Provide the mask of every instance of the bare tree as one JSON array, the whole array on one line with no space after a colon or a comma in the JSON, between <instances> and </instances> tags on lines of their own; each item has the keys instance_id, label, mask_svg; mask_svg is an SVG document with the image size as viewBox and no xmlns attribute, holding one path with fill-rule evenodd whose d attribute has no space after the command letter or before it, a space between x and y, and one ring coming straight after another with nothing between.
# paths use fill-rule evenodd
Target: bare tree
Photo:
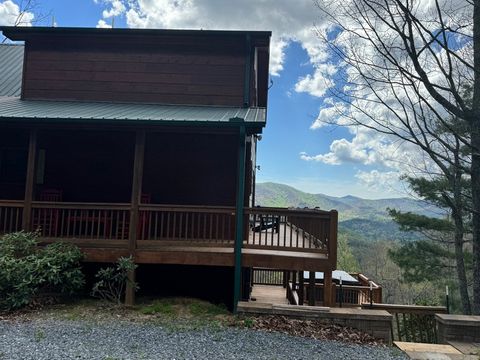
<instances>
[{"instance_id":1,"label":"bare tree","mask_svg":"<svg viewBox=\"0 0 480 360\"><path fill-rule=\"evenodd\" d=\"M37 25L43 23L47 21L51 18L51 11L47 13L43 12L39 0L21 0L18 4L19 11L18 14L11 24L7 25L16 26L26 26L34 24ZM3 37L1 43L7 42L7 38Z\"/></svg>"},{"instance_id":2,"label":"bare tree","mask_svg":"<svg viewBox=\"0 0 480 360\"><path fill-rule=\"evenodd\" d=\"M329 90L339 117L335 122L345 125L359 125L415 145L433 161L432 171L437 171L446 176L453 186L465 175L471 177L471 208L466 209L459 193L450 203L453 214L468 211L472 212L474 269L473 312L480 315L480 227L480 0L459 0L427 2L411 0L360 0L326 1L317 0L316 5L327 17L329 27L316 31L342 68L329 84L338 84ZM458 250L463 242L461 223L458 223ZM472 89L472 98L465 97L465 89ZM465 278L461 265L458 270L460 278ZM464 287L462 296L468 295ZM458 251L459 263L462 252Z\"/></svg>"}]
</instances>

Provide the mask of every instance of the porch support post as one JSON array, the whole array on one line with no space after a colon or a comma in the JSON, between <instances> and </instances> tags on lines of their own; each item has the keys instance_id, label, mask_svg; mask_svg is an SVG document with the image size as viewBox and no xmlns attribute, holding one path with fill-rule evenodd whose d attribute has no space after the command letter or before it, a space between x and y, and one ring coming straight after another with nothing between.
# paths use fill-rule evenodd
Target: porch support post
<instances>
[{"instance_id":1,"label":"porch support post","mask_svg":"<svg viewBox=\"0 0 480 360\"><path fill-rule=\"evenodd\" d=\"M238 164L237 175L237 182L236 215L236 233L235 237L234 262L235 266L234 271L234 298L233 309L234 313L237 313L237 307L241 292L241 279L242 257L241 251L244 238L244 204L245 182L246 135L245 125L240 123L239 130Z\"/></svg>"},{"instance_id":2,"label":"porch support post","mask_svg":"<svg viewBox=\"0 0 480 360\"><path fill-rule=\"evenodd\" d=\"M324 271L324 306L330 307L333 306L332 301L333 294L332 293L332 272L333 271L329 270L328 271Z\"/></svg>"},{"instance_id":3,"label":"porch support post","mask_svg":"<svg viewBox=\"0 0 480 360\"><path fill-rule=\"evenodd\" d=\"M146 135L145 130L137 130L136 135L134 161L133 171L132 188L130 209L129 230L129 236L128 247L130 255L135 258L139 212L139 205L141 197L143 172ZM133 306L135 301L135 288L133 284L135 281L135 269L128 274L129 280L126 287L125 302L127 306Z\"/></svg>"},{"instance_id":4,"label":"porch support post","mask_svg":"<svg viewBox=\"0 0 480 360\"><path fill-rule=\"evenodd\" d=\"M298 272L299 282L299 290L298 294L299 298L299 305L304 305L304 296L305 292L304 281L304 274L303 270L302 270Z\"/></svg>"},{"instance_id":5,"label":"porch support post","mask_svg":"<svg viewBox=\"0 0 480 360\"><path fill-rule=\"evenodd\" d=\"M309 300L309 306L315 306L315 273L314 271L310 271L309 274L309 297L308 302Z\"/></svg>"},{"instance_id":6,"label":"porch support post","mask_svg":"<svg viewBox=\"0 0 480 360\"><path fill-rule=\"evenodd\" d=\"M35 173L36 158L37 146L37 129L30 129L29 141L28 156L26 178L25 187L24 206L22 220L22 228L26 231L32 231L32 223L31 219L32 213L32 207Z\"/></svg>"}]
</instances>

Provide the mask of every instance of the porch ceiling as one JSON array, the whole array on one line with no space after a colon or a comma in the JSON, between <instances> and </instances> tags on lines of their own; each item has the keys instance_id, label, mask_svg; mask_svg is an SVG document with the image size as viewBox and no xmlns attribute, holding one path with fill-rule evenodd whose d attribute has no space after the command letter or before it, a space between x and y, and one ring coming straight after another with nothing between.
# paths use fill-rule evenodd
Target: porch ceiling
<instances>
[{"instance_id":1,"label":"porch ceiling","mask_svg":"<svg viewBox=\"0 0 480 360\"><path fill-rule=\"evenodd\" d=\"M156 124L172 124L176 125L187 124L220 124L227 126L243 120L247 126L260 127L265 126L266 118L266 109L253 107L249 108L235 107L205 106L173 105L147 104L136 104L97 102L51 101L34 101L22 100L18 97L0 97L0 121L36 121L40 122L59 121L84 121L107 122Z\"/></svg>"}]
</instances>

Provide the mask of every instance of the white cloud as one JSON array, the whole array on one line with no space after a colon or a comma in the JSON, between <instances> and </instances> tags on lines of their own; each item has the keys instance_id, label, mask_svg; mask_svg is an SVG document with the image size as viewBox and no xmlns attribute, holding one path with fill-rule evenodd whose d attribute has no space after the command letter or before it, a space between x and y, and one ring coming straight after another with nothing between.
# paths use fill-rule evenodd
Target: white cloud
<instances>
[{"instance_id":1,"label":"white cloud","mask_svg":"<svg viewBox=\"0 0 480 360\"><path fill-rule=\"evenodd\" d=\"M330 152L323 154L319 154L314 156L310 156L306 153L302 153L301 156L302 159L308 161L317 161L332 165L340 165L344 163L358 163L367 164L371 162L369 154L367 150L363 148L355 147L354 144L345 139L339 139L333 141L330 146Z\"/></svg>"},{"instance_id":2,"label":"white cloud","mask_svg":"<svg viewBox=\"0 0 480 360\"><path fill-rule=\"evenodd\" d=\"M373 170L369 171L358 171L354 176L361 181L361 183L371 190L383 193L394 193L401 194L405 195L405 189L404 185L400 180L400 173L396 171L386 171Z\"/></svg>"},{"instance_id":3,"label":"white cloud","mask_svg":"<svg viewBox=\"0 0 480 360\"><path fill-rule=\"evenodd\" d=\"M306 153L300 153L301 160L312 161L316 161L332 165L340 165L348 163L353 164L369 165L381 167L398 167L398 159L406 157L406 153L417 151L408 144L400 144L394 138L390 138L373 130L359 127L351 127L350 130L353 136L350 141L344 138L334 140L330 145L329 152L324 154L310 155Z\"/></svg>"},{"instance_id":4,"label":"white cloud","mask_svg":"<svg viewBox=\"0 0 480 360\"><path fill-rule=\"evenodd\" d=\"M327 90L335 85L334 80L333 82L332 77L337 71L337 67L332 64L317 64L313 76L309 74L298 81L295 86L295 92L304 92L317 97L322 97L326 94Z\"/></svg>"},{"instance_id":5,"label":"white cloud","mask_svg":"<svg viewBox=\"0 0 480 360\"><path fill-rule=\"evenodd\" d=\"M124 4L123 4L121 0L109 0L106 2L108 2L111 7L112 8L106 9L102 12L102 15L105 20L106 19L118 16L124 13L126 9Z\"/></svg>"},{"instance_id":6,"label":"white cloud","mask_svg":"<svg viewBox=\"0 0 480 360\"><path fill-rule=\"evenodd\" d=\"M34 14L28 11L21 13L20 7L14 2L10 0L5 0L7 1L0 2L0 26L31 26L34 19Z\"/></svg>"},{"instance_id":7,"label":"white cloud","mask_svg":"<svg viewBox=\"0 0 480 360\"><path fill-rule=\"evenodd\" d=\"M106 21L102 19L100 19L97 24L96 27L97 28L112 28L112 26L110 24L106 23Z\"/></svg>"}]
</instances>

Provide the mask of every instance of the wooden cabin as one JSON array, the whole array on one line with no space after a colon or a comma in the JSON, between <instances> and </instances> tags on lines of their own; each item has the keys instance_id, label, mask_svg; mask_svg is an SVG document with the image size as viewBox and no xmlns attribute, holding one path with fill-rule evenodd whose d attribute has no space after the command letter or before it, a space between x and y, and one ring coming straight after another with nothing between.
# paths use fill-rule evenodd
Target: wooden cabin
<instances>
[{"instance_id":1,"label":"wooden cabin","mask_svg":"<svg viewBox=\"0 0 480 360\"><path fill-rule=\"evenodd\" d=\"M331 272L336 266L337 212L329 211L255 207L254 203L256 143L266 123L270 32L62 28L30 27L0 27L5 37L24 45L0 45L0 233L39 229L42 243L61 241L74 243L83 250L87 262L110 263L122 256L133 256L140 270L150 264L174 265L177 269L219 269L225 275L217 287L232 289L232 303L235 307L240 298L248 299L251 287L251 268L267 268L297 271L325 272L326 306L330 303ZM134 292L127 290L127 302L134 302ZM174 279L177 272L170 269L169 278Z\"/></svg>"}]
</instances>

